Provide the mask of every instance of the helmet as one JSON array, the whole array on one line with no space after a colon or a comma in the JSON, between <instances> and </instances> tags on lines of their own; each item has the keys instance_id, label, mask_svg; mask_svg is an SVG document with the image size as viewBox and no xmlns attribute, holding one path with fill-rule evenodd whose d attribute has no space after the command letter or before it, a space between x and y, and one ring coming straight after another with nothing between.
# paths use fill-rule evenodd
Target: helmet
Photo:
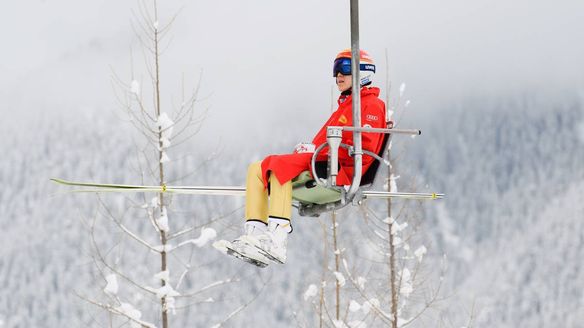
<instances>
[{"instance_id":1,"label":"helmet","mask_svg":"<svg viewBox=\"0 0 584 328\"><path fill-rule=\"evenodd\" d=\"M367 85L371 83L374 75L376 71L375 65L369 53L364 50L360 50L360 74L361 86ZM342 51L336 56L333 67L333 77L336 77L339 72L343 75L351 75L351 48Z\"/></svg>"}]
</instances>

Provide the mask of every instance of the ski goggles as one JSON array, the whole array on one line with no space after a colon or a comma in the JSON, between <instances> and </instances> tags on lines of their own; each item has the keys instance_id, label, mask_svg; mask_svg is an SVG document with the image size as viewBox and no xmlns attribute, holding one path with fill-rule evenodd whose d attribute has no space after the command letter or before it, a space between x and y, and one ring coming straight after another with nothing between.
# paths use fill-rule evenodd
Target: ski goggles
<instances>
[{"instance_id":1,"label":"ski goggles","mask_svg":"<svg viewBox=\"0 0 584 328\"><path fill-rule=\"evenodd\" d=\"M339 72L343 75L351 75L351 59L349 58L339 58L334 61L333 70L333 77L336 77ZM360 66L360 71L372 71L374 74L376 70L374 64L366 63L361 63Z\"/></svg>"}]
</instances>

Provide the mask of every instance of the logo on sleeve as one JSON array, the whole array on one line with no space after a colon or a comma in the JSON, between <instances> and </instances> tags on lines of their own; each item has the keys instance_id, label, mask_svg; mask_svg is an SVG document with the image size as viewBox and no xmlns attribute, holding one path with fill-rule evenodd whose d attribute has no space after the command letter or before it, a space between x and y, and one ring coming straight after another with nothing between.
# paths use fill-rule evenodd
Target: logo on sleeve
<instances>
[{"instance_id":1,"label":"logo on sleeve","mask_svg":"<svg viewBox=\"0 0 584 328\"><path fill-rule=\"evenodd\" d=\"M375 115L368 114L367 116L366 114L366 119L372 121L378 121L379 119L379 117Z\"/></svg>"},{"instance_id":2,"label":"logo on sleeve","mask_svg":"<svg viewBox=\"0 0 584 328\"><path fill-rule=\"evenodd\" d=\"M345 124L349 121L348 120L345 116L344 114L342 115L341 116L338 121L343 124Z\"/></svg>"}]
</instances>

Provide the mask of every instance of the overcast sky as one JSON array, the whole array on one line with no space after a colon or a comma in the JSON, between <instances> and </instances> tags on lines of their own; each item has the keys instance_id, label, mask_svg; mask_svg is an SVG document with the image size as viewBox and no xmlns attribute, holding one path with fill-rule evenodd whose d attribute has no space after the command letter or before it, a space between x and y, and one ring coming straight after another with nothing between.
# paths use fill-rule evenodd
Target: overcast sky
<instances>
[{"instance_id":1,"label":"overcast sky","mask_svg":"<svg viewBox=\"0 0 584 328\"><path fill-rule=\"evenodd\" d=\"M201 94L206 97L201 106L210 107L211 115L204 136L210 138L219 131L231 131L238 134L259 129L276 135L286 123L292 131L316 130L330 113L333 82L331 67L336 52L350 45L349 1L333 0L310 1L302 0L194 1L160 1L160 23L164 24L174 13L182 8L170 35L172 40L162 59L164 102L166 107L179 96L181 75L193 86L203 70ZM389 1L385 0L365 0L360 2L361 16L361 47L370 51L378 65L377 82L385 87L385 48L389 53L390 76L396 89L401 82L407 83L406 97L412 101L412 110L421 113L437 110L466 96L507 94L527 90L576 91L584 86L584 23L580 16L584 11L584 1L498 0ZM145 83L148 75L141 70L142 54L131 26L132 16L139 6L137 1L21 0L0 3L0 39L2 43L0 55L0 91L2 116L19 111L31 113L58 111L72 116L81 111L116 111L115 99L111 84L112 71L129 83L133 53L135 77ZM298 139L307 140L304 132Z\"/></svg>"}]
</instances>

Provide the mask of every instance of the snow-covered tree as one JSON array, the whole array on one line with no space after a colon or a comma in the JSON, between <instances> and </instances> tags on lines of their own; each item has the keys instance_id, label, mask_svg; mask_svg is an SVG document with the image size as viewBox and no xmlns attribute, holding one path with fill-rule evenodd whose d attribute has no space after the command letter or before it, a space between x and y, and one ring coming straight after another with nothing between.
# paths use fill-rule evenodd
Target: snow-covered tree
<instances>
[{"instance_id":1,"label":"snow-covered tree","mask_svg":"<svg viewBox=\"0 0 584 328\"><path fill-rule=\"evenodd\" d=\"M87 222L94 251L93 259L97 269L98 284L102 292L102 298L80 294L82 298L108 312L109 325L117 326L126 323L133 327L170 327L170 317L180 311L187 311L193 307L216 302L222 286L237 282L239 278L233 275L219 278L200 269L214 264L199 249L210 245L216 234L217 221L231 212L227 209L209 218L197 218L196 204L188 204L182 199L175 199L163 191L168 183L175 183L185 176L197 174L196 169L182 167L180 171L170 169L173 164L181 161L179 150L199 131L206 112L199 105L198 82L190 92L186 92L183 80L182 98L176 103L164 99L162 66L163 50L168 44L167 35L176 16L166 23L159 19L157 1L151 5L140 1L139 14L135 16L134 25L144 56L147 75L145 85L139 74L132 68L130 81L126 82L116 75L114 79L118 100L128 117L128 121L137 131L143 142L136 142L134 172L123 176L137 178L142 184L157 185L163 190L154 195L148 194L135 195L124 198L120 196L99 196L99 214ZM229 307L223 312L224 317L213 317L218 328L246 306L239 306L227 313ZM99 239L104 232L118 235L115 245ZM209 201L198 205L212 206L213 202ZM98 218L106 218L109 225Z\"/></svg>"}]
</instances>

